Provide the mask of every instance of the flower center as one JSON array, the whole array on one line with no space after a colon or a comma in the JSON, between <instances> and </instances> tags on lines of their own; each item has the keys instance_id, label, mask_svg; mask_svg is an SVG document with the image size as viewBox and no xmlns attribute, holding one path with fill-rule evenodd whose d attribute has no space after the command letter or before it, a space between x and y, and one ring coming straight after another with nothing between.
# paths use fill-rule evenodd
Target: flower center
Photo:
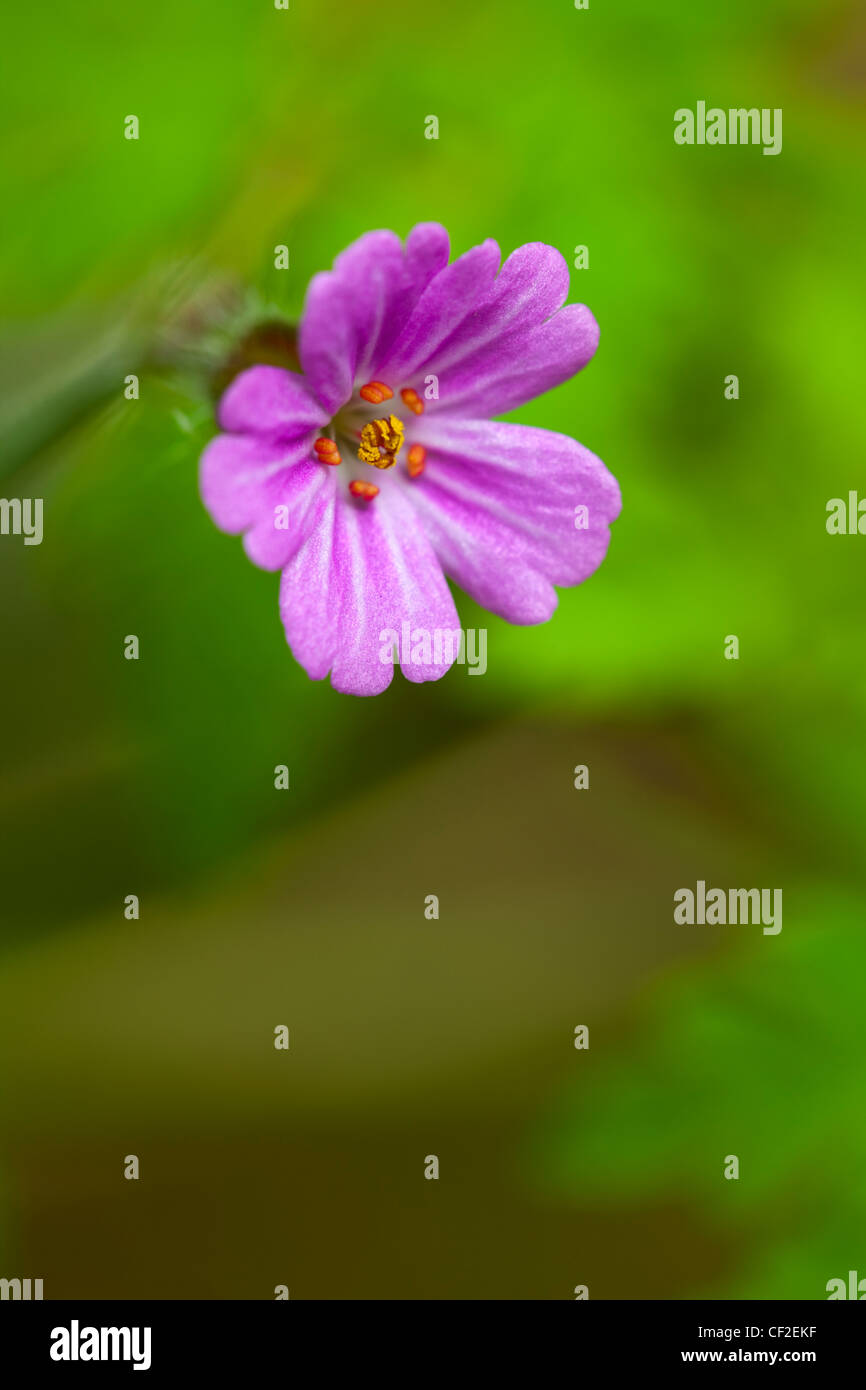
<instances>
[{"instance_id":1,"label":"flower center","mask_svg":"<svg viewBox=\"0 0 866 1390\"><path fill-rule=\"evenodd\" d=\"M395 394L384 382L372 381L359 389L360 402L354 399L335 416L328 430L315 440L314 448L317 461L334 467L342 462L340 446L356 451L360 462L381 470L392 469L405 441L405 431L403 421L394 414L369 419L369 406L379 406ZM370 502L379 492L379 487L363 478L353 477L349 483L349 492L356 498ZM418 478L425 467L425 449L416 443L407 450L407 467L409 478ZM424 405L414 388L403 388L400 393L403 403L415 416L423 413Z\"/></svg>"},{"instance_id":2,"label":"flower center","mask_svg":"<svg viewBox=\"0 0 866 1390\"><path fill-rule=\"evenodd\" d=\"M380 469L388 469L394 465L398 454L404 442L404 426L398 418L392 414L388 418L376 419L363 426L358 456L360 460Z\"/></svg>"}]
</instances>

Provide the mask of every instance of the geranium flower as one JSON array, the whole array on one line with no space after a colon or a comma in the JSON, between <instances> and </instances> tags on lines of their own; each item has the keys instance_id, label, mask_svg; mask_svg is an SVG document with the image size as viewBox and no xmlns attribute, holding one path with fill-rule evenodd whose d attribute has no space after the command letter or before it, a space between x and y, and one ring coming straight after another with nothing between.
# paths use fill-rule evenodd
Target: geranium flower
<instances>
[{"instance_id":1,"label":"geranium flower","mask_svg":"<svg viewBox=\"0 0 866 1390\"><path fill-rule=\"evenodd\" d=\"M500 248L490 239L450 263L446 229L431 223L415 226L404 244L390 231L370 231L337 257L332 271L316 274L309 287L297 341L302 374L267 365L252 366L233 381L218 404L221 433L206 447L201 464L201 495L215 523L227 533L242 534L249 559L265 569L281 571L280 612L291 651L313 680L328 675L338 691L370 696L388 687L394 668L381 651L387 632L454 632L460 626L446 573L483 607L518 625L549 620L558 601L554 586L575 586L596 570L608 549L609 524L621 510L618 484L600 460L573 439L550 431L491 420L570 378L590 361L599 340L596 322L585 305L564 306L570 277L557 250L539 242L521 246L500 266ZM432 655L420 641L412 654L402 648L401 669L413 682L440 678L451 663L448 643Z\"/></svg>"}]
</instances>

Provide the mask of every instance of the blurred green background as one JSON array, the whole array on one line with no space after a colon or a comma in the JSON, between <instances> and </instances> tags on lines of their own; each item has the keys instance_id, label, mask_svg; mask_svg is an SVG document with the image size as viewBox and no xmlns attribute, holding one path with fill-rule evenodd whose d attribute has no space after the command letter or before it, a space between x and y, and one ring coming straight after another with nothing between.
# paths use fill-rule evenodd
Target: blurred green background
<instances>
[{"instance_id":1,"label":"blurred green background","mask_svg":"<svg viewBox=\"0 0 866 1390\"><path fill-rule=\"evenodd\" d=\"M296 1298L569 1298L584 1283L592 1298L825 1297L826 1280L866 1268L866 1132L863 1000L866 671L862 631L865 539L827 536L826 501L866 486L863 373L864 17L855 4L738 0L719 6L637 0L419 5L151 0L145 10L83 0L49 15L34 5L7 13L0 423L3 496L45 498L44 544L0 537L2 688L0 1046L0 1275L44 1278L46 1297L270 1297L280 1283ZM510 628L457 595L464 625L488 627L488 672L353 700L308 680L283 643L276 580L211 525L197 497L197 456L214 428L206 380L256 314L298 316L308 278L365 229L447 224L455 254L492 235L506 253L527 240L590 249L589 269L573 270L571 299L587 301L601 325L601 348L586 373L513 416L574 435L606 460L625 500L605 566L540 628ZM676 927L672 892L696 882L784 888L784 929ZM784 108L784 149L676 147L673 111L707 105ZM141 373L141 400L123 400L127 373ZM291 270L273 270L274 244L290 246ZM141 660L122 659L127 633L140 636ZM140 1156L141 1180L123 1180L127 1153ZM576 763L590 766L590 790L572 788ZM723 660L725 635L739 635L740 661ZM272 1048L279 1023L292 1029L289 1053ZM422 1178L428 1153L440 1156L440 1182ZM123 919L128 893L141 896L140 921ZM575 1025L590 1026L590 1050L573 1049ZM127 114L140 117L140 141L122 138ZM739 1182L721 1176L729 1153L740 1156ZM290 791L273 789L279 763L291 767ZM428 893L440 895L440 921L422 915ZM424 140L426 115L439 116L440 140ZM740 377L740 400L723 398L728 373Z\"/></svg>"}]
</instances>

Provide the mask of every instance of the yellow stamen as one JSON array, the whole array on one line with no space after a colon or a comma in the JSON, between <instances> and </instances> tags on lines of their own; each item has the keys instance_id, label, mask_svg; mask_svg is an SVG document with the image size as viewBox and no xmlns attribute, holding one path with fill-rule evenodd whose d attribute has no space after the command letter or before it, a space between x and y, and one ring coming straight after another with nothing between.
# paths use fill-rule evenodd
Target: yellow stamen
<instances>
[{"instance_id":1,"label":"yellow stamen","mask_svg":"<svg viewBox=\"0 0 866 1390\"><path fill-rule=\"evenodd\" d=\"M404 441L404 428L402 423L394 414L386 418L378 419L365 425L361 432L361 440L358 451L358 459L382 470L393 466Z\"/></svg>"}]
</instances>

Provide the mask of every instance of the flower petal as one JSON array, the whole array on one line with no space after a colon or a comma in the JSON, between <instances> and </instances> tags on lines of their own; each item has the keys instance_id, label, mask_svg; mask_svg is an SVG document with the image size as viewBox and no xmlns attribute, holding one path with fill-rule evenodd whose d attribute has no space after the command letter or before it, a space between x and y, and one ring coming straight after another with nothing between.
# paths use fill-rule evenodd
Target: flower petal
<instances>
[{"instance_id":1,"label":"flower petal","mask_svg":"<svg viewBox=\"0 0 866 1390\"><path fill-rule=\"evenodd\" d=\"M441 567L409 500L396 480L390 479L372 504L359 503L340 491L321 513L317 526L283 572L280 602L282 618L293 653L312 678L321 679L331 668L331 682L338 691L359 695L379 694L391 683L393 672L390 632L397 637L403 673L413 682L439 679L451 665L459 643L443 641L441 651L434 650L435 633L459 633L459 619ZM416 634L418 660L413 660L412 633ZM430 652L423 650L422 634L429 634ZM404 650L404 623L411 639Z\"/></svg>"},{"instance_id":2,"label":"flower petal","mask_svg":"<svg viewBox=\"0 0 866 1390\"><path fill-rule=\"evenodd\" d=\"M272 439L296 439L322 427L328 420L303 377L285 369L268 365L256 365L240 373L224 392L218 407L218 418L221 428L230 433L255 435Z\"/></svg>"},{"instance_id":3,"label":"flower petal","mask_svg":"<svg viewBox=\"0 0 866 1390\"><path fill-rule=\"evenodd\" d=\"M354 694L376 694L389 685L393 670L387 633L401 634L407 624L410 640L408 652L400 642L400 663L404 676L415 682L440 679L455 659L433 649L434 634L459 630L459 618L440 564L408 499L394 479L372 505L337 504L335 559L342 587L339 641L331 677L335 689ZM412 633L419 633L418 660L414 660ZM425 633L431 650L422 651Z\"/></svg>"},{"instance_id":4,"label":"flower petal","mask_svg":"<svg viewBox=\"0 0 866 1390\"><path fill-rule=\"evenodd\" d=\"M598 326L590 310L584 305L566 305L544 322L527 331L509 334L502 340L495 340L480 348L469 359L439 372L439 399L429 403L427 410L477 418L498 415L522 405L572 377L590 361L598 345Z\"/></svg>"},{"instance_id":5,"label":"flower petal","mask_svg":"<svg viewBox=\"0 0 866 1390\"><path fill-rule=\"evenodd\" d=\"M370 377L375 379L387 352L400 333L420 297L432 279L447 265L450 246L447 230L438 223L421 223L412 228L406 240L404 269L401 284L395 291L383 316L382 328L370 353Z\"/></svg>"},{"instance_id":6,"label":"flower petal","mask_svg":"<svg viewBox=\"0 0 866 1390\"><path fill-rule=\"evenodd\" d=\"M269 490L274 481L287 474L295 465L310 458L311 438L290 443L269 441L258 437L221 434L209 442L202 455L200 469L200 490L205 505L216 525L228 534L238 534L253 525L271 505Z\"/></svg>"},{"instance_id":7,"label":"flower petal","mask_svg":"<svg viewBox=\"0 0 866 1390\"><path fill-rule=\"evenodd\" d=\"M514 334L523 335L541 324L563 306L568 293L569 274L566 262L558 250L543 243L529 243L515 250L504 262L485 301L463 319L448 339L436 349L435 359L426 364L439 375L448 368L483 366L491 348L499 347Z\"/></svg>"},{"instance_id":8,"label":"flower petal","mask_svg":"<svg viewBox=\"0 0 866 1390\"><path fill-rule=\"evenodd\" d=\"M270 504L244 536L244 549L252 562L266 570L281 570L318 525L337 486L334 470L317 461L297 463L287 474L277 477L270 488Z\"/></svg>"},{"instance_id":9,"label":"flower petal","mask_svg":"<svg viewBox=\"0 0 866 1390\"><path fill-rule=\"evenodd\" d=\"M316 276L310 284L299 333L299 354L304 371L329 416L348 400L357 381L373 376L375 364L405 321L430 279L448 262L448 236L439 224L420 224L409 233L405 249L395 233L384 230L367 233L336 257L333 270Z\"/></svg>"},{"instance_id":10,"label":"flower petal","mask_svg":"<svg viewBox=\"0 0 866 1390\"><path fill-rule=\"evenodd\" d=\"M264 569L277 569L286 564L313 526L327 492L335 487L332 470L310 459L310 442L274 443L248 436L219 435L207 445L201 461L200 486L204 503L217 526L231 535L245 532L244 545L250 559ZM277 507L286 509L278 514Z\"/></svg>"},{"instance_id":11,"label":"flower petal","mask_svg":"<svg viewBox=\"0 0 866 1390\"><path fill-rule=\"evenodd\" d=\"M321 272L313 277L308 289L298 335L298 352L304 372L328 416L332 416L351 396L359 348L353 324L352 297L340 280L331 272Z\"/></svg>"},{"instance_id":12,"label":"flower petal","mask_svg":"<svg viewBox=\"0 0 866 1390\"><path fill-rule=\"evenodd\" d=\"M602 562L609 542L609 525L620 512L619 486L602 461L571 438L540 429L503 423L427 416L415 435L428 451L426 471L412 486L412 499L443 567L478 603L514 623L534 623L548 620L558 602L553 586L572 586L585 580ZM577 507L587 508L587 529L577 528Z\"/></svg>"},{"instance_id":13,"label":"flower petal","mask_svg":"<svg viewBox=\"0 0 866 1390\"><path fill-rule=\"evenodd\" d=\"M352 328L350 365L352 382L368 371L372 352L389 314L389 307L400 291L405 270L403 245L394 232L382 230L366 234L340 254L335 260L333 274L346 293L350 311Z\"/></svg>"},{"instance_id":14,"label":"flower petal","mask_svg":"<svg viewBox=\"0 0 866 1390\"><path fill-rule=\"evenodd\" d=\"M419 366L431 360L440 346L447 341L459 324L486 300L492 290L501 255L497 242L488 240L469 251L437 273L424 290L400 333L379 364L378 370L384 379L403 386L417 373Z\"/></svg>"},{"instance_id":15,"label":"flower petal","mask_svg":"<svg viewBox=\"0 0 866 1390\"><path fill-rule=\"evenodd\" d=\"M334 487L315 527L282 572L280 587L280 613L287 639L295 658L312 679L323 679L331 668L336 650L341 591L340 578L334 564L334 524L337 502L337 491Z\"/></svg>"}]
</instances>

